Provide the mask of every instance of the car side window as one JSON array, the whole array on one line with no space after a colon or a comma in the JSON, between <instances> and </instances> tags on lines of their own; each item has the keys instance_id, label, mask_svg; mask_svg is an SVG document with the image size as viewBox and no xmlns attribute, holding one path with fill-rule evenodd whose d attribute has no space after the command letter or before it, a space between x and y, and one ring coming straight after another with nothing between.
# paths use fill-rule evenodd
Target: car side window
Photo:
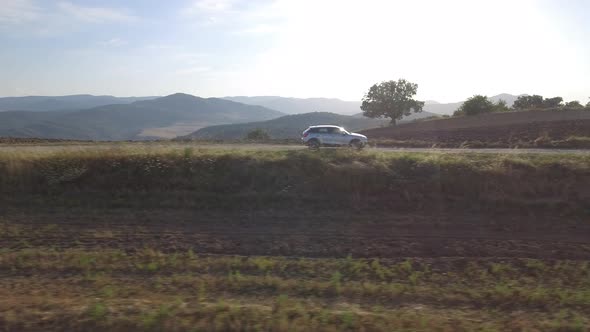
<instances>
[{"instance_id":1,"label":"car side window","mask_svg":"<svg viewBox=\"0 0 590 332\"><path fill-rule=\"evenodd\" d=\"M328 128L319 128L318 131L318 133L323 134L329 133Z\"/></svg>"},{"instance_id":2,"label":"car side window","mask_svg":"<svg viewBox=\"0 0 590 332\"><path fill-rule=\"evenodd\" d=\"M331 128L326 128L328 129L328 133L332 134L336 134L340 131L339 130L338 128L330 127Z\"/></svg>"}]
</instances>

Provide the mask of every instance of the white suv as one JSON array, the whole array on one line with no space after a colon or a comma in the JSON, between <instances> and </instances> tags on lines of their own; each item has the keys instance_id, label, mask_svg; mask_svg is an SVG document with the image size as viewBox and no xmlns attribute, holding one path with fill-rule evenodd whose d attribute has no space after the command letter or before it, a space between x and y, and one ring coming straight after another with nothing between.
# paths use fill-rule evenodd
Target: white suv
<instances>
[{"instance_id":1,"label":"white suv","mask_svg":"<svg viewBox=\"0 0 590 332\"><path fill-rule=\"evenodd\" d=\"M360 149L364 147L367 143L367 137L363 135L355 133L350 133L341 127L332 125L319 125L315 126L311 126L304 131L301 138L303 142L311 148L317 149L321 146L348 146Z\"/></svg>"}]
</instances>

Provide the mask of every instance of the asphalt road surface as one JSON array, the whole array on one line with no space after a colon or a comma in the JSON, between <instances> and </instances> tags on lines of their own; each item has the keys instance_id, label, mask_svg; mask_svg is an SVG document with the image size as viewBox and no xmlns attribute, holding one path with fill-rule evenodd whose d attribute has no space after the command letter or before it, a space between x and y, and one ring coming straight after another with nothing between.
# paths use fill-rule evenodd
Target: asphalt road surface
<instances>
[{"instance_id":1,"label":"asphalt road surface","mask_svg":"<svg viewBox=\"0 0 590 332\"><path fill-rule=\"evenodd\" d=\"M442 149L430 148L401 148L367 147L365 151L392 152L417 152L440 153L482 153L505 154L521 154L526 153L535 154L539 153L548 154L590 154L590 150L576 149L511 149L507 148L503 149L494 148L482 149L443 148ZM212 144L199 146L199 148L224 149L267 150L298 150L307 149L307 146L291 145L255 144ZM336 149L344 149L342 148L321 148L321 150Z\"/></svg>"},{"instance_id":2,"label":"asphalt road surface","mask_svg":"<svg viewBox=\"0 0 590 332\"><path fill-rule=\"evenodd\" d=\"M189 146L198 149L248 150L264 150L268 151L293 150L302 150L308 147L301 145L256 144L213 144L191 143L179 143L173 142L169 143L151 142L123 142L121 143L82 143L78 144L74 143L40 144L0 144L0 153L5 152L20 152L37 151L39 152L61 150L62 151L73 151L103 149L105 150L123 148L168 149L183 149ZM488 149L472 149L450 148L441 149L425 148L387 148L371 147L364 150L368 151L389 152L416 152L439 153L481 153L504 154L590 154L590 149L507 149L490 148ZM340 148L323 148L320 150L335 149Z\"/></svg>"}]
</instances>

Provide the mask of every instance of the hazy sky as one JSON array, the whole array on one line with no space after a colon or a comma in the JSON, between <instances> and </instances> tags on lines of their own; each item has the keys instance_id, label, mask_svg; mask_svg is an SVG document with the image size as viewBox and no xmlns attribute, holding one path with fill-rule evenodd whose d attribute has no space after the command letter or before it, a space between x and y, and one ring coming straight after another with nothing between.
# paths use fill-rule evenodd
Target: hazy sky
<instances>
[{"instance_id":1,"label":"hazy sky","mask_svg":"<svg viewBox=\"0 0 590 332\"><path fill-rule=\"evenodd\" d=\"M278 95L296 97L332 97L350 100L359 100L372 84L384 80L404 78L419 84L419 98L446 102L462 100L474 94L523 93L563 96L566 100L577 99L585 103L590 95L590 0L497 0L491 1L455 0L374 0L347 1L343 0L207 0L183 1L141 0L125 1L103 0L56 1L42 0L0 0L0 96L80 94L85 93L123 96L158 95L182 92L203 96L252 95Z\"/></svg>"}]
</instances>

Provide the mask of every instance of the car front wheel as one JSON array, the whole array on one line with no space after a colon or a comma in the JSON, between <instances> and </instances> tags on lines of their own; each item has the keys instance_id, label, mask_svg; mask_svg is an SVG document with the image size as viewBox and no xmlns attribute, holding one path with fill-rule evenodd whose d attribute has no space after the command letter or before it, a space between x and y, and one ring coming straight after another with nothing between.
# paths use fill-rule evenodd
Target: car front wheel
<instances>
[{"instance_id":1,"label":"car front wheel","mask_svg":"<svg viewBox=\"0 0 590 332\"><path fill-rule=\"evenodd\" d=\"M360 150L363 149L364 145L360 140L354 140L349 143L350 147L356 149L356 150Z\"/></svg>"}]
</instances>

